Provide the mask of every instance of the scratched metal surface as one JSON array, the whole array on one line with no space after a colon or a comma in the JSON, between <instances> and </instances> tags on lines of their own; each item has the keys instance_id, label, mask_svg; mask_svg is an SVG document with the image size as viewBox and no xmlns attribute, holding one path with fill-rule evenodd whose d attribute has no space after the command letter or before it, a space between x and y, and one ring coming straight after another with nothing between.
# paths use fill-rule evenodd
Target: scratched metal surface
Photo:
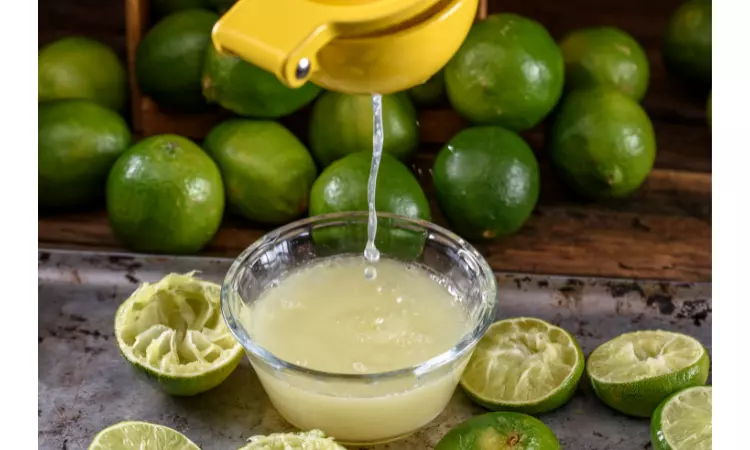
<instances>
[{"instance_id":1,"label":"scratched metal surface","mask_svg":"<svg viewBox=\"0 0 750 450\"><path fill-rule=\"evenodd\" d=\"M191 398L171 398L137 375L119 355L113 336L113 318L116 308L141 281L156 281L167 273L200 270L205 278L220 281L230 262L224 259L139 257L73 252L39 251L39 312L38 437L40 449L85 449L97 431L121 420L144 420L170 426L184 433L205 450L237 449L252 435L291 430L272 408L249 365L245 362L221 385L213 391ZM619 280L579 279L499 274L501 317L528 315L543 318L560 325L574 334L587 354L600 343L628 330L659 328L685 332L699 339L711 351L711 284L676 284ZM557 435L563 448L577 450L640 450L650 448L648 421L629 418L615 413L600 403L583 381L577 394L571 402L557 411L540 417ZM426 428L404 440L371 449L376 450L412 450L431 449L452 426L484 411L470 403L459 389L446 410Z\"/></svg>"}]
</instances>

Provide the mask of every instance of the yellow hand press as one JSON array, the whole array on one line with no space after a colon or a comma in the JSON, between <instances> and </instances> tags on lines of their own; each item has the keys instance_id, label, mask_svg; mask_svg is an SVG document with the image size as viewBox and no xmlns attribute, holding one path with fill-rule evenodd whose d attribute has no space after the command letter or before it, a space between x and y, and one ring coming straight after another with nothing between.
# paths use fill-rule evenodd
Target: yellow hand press
<instances>
[{"instance_id":1,"label":"yellow hand press","mask_svg":"<svg viewBox=\"0 0 750 450\"><path fill-rule=\"evenodd\" d=\"M309 81L330 90L353 94L388 94L405 90L424 82L442 68L459 48L470 28L476 13L478 0L239 0L215 25L212 36L215 47L220 51L234 54L274 74L289 87L298 87Z\"/></svg>"}]
</instances>

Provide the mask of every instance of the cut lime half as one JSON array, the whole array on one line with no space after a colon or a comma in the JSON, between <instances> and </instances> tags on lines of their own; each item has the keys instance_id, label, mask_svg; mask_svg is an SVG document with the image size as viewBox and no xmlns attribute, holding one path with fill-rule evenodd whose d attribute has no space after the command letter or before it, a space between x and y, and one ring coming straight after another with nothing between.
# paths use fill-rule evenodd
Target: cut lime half
<instances>
[{"instance_id":1,"label":"cut lime half","mask_svg":"<svg viewBox=\"0 0 750 450\"><path fill-rule=\"evenodd\" d=\"M197 279L190 274L170 274L156 283L143 283L119 308L115 317L115 334L120 351L125 359L155 380L170 395L193 395L209 390L224 381L241 361L242 347L233 338L220 313L220 288L217 284Z\"/></svg>"},{"instance_id":2,"label":"cut lime half","mask_svg":"<svg viewBox=\"0 0 750 450\"><path fill-rule=\"evenodd\" d=\"M145 422L129 421L124 421L108 427L99 432L87 450L140 450L147 449L170 450L200 450L199 447L182 434L168 427Z\"/></svg>"},{"instance_id":3,"label":"cut lime half","mask_svg":"<svg viewBox=\"0 0 750 450\"><path fill-rule=\"evenodd\" d=\"M650 417L654 410L667 396L686 387L704 385L708 377L709 359L707 351L695 338L679 333L658 330L626 333L603 344L594 350L589 357L586 367L587 373L596 394L605 403L614 409L626 414L638 417Z\"/></svg>"},{"instance_id":4,"label":"cut lime half","mask_svg":"<svg viewBox=\"0 0 750 450\"><path fill-rule=\"evenodd\" d=\"M712 450L712 386L700 386L685 389L676 393L669 397L657 407L651 420L652 443L655 450Z\"/></svg>"},{"instance_id":5,"label":"cut lime half","mask_svg":"<svg viewBox=\"0 0 750 450\"><path fill-rule=\"evenodd\" d=\"M561 328L539 319L522 317L498 321L491 325L478 344L459 383L473 400L491 410L503 410L534 414L550 411L566 403L573 396L584 369L584 358L580 347L573 336Z\"/></svg>"},{"instance_id":6,"label":"cut lime half","mask_svg":"<svg viewBox=\"0 0 750 450\"><path fill-rule=\"evenodd\" d=\"M313 431L294 433L278 433L265 436L256 436L249 439L248 444L244 446L239 450L347 450L332 439L319 430L311 430Z\"/></svg>"}]
</instances>

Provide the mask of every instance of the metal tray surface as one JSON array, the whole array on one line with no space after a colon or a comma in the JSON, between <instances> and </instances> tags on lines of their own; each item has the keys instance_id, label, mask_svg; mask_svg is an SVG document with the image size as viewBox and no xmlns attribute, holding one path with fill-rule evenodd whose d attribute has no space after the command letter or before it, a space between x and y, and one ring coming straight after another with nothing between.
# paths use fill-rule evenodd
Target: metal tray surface
<instances>
[{"instance_id":1,"label":"metal tray surface","mask_svg":"<svg viewBox=\"0 0 750 450\"><path fill-rule=\"evenodd\" d=\"M141 282L158 280L168 273L199 270L204 278L220 282L231 261L226 259L183 257L157 257L40 250L38 270L39 315L38 320L38 437L40 449L85 449L99 429L123 420L143 420L174 427L206 450L238 450L249 436L292 430L271 406L248 362L244 361L228 380L212 391L190 398L171 398L133 371L119 354L113 335L113 319L116 308ZM683 332L696 337L711 351L711 283L695 284L497 274L500 291L500 317L531 316L542 318L561 326L575 335L586 355L601 343L624 332L642 329L665 329ZM640 450L650 448L649 421L630 418L613 412L597 399L586 382L582 382L575 397L564 407L540 417L557 435L564 450ZM486 410L472 404L459 388L444 412L421 431L404 440L370 448L380 450L430 450L451 427Z\"/></svg>"}]
</instances>

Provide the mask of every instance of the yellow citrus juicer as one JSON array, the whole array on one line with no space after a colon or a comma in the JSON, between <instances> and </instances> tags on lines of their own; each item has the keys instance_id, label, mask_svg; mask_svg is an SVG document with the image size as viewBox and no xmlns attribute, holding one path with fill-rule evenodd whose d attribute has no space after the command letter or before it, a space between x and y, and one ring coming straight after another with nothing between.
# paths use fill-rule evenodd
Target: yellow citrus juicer
<instances>
[{"instance_id":1,"label":"yellow citrus juicer","mask_svg":"<svg viewBox=\"0 0 750 450\"><path fill-rule=\"evenodd\" d=\"M298 87L309 81L329 90L352 94L388 94L402 91L423 83L442 68L459 48L470 28L476 13L478 0L239 0L216 24L212 33L213 42L218 51L236 55L274 74L287 86Z\"/></svg>"}]
</instances>

